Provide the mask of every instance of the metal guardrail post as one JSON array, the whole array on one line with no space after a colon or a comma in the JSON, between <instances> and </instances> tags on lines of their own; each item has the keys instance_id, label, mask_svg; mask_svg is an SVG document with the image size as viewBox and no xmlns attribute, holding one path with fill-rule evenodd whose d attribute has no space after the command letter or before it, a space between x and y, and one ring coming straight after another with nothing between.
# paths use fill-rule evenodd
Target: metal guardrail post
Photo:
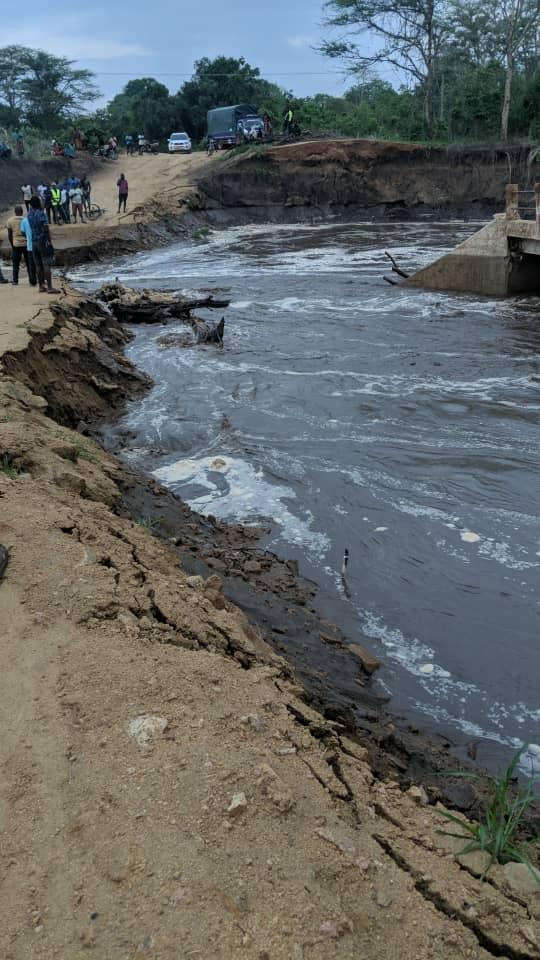
<instances>
[{"instance_id":1,"label":"metal guardrail post","mask_svg":"<svg viewBox=\"0 0 540 960\"><path fill-rule=\"evenodd\" d=\"M540 238L540 182L536 182L534 187L535 201L536 232L537 237Z\"/></svg>"},{"instance_id":2,"label":"metal guardrail post","mask_svg":"<svg viewBox=\"0 0 540 960\"><path fill-rule=\"evenodd\" d=\"M506 184L506 219L519 219L519 184Z\"/></svg>"}]
</instances>

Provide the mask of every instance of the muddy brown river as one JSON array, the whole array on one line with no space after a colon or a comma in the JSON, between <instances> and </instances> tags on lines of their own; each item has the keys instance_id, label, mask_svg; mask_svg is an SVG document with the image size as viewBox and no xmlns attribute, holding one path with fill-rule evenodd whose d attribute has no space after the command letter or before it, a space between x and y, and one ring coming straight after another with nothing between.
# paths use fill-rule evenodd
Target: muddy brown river
<instances>
[{"instance_id":1,"label":"muddy brown river","mask_svg":"<svg viewBox=\"0 0 540 960\"><path fill-rule=\"evenodd\" d=\"M540 768L539 502L540 498L540 299L493 300L391 287L382 280L389 271L384 249L390 250L405 269L415 270L472 233L480 225L457 223L243 227L212 234L206 243L180 243L101 267L79 268L71 277L84 290L116 277L127 284L193 292L212 290L230 298L224 348L160 348L163 327L137 327L128 356L153 377L156 385L144 399L133 403L116 430L133 432L122 453L132 462L153 473L199 511L252 524L268 518L271 531L264 544L282 556L298 558L301 572L319 584L319 605L352 639L371 647L383 662L373 689L390 699L390 709L429 729L477 743L479 760L493 766L524 742L530 742L523 769ZM344 549L350 551L346 589L340 576Z\"/></svg>"}]
</instances>

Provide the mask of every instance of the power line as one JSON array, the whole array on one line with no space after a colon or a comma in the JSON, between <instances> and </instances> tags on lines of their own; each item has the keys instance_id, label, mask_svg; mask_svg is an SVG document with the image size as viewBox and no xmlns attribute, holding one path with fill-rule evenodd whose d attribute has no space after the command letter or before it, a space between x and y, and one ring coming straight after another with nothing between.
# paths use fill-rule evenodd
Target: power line
<instances>
[{"instance_id":1,"label":"power line","mask_svg":"<svg viewBox=\"0 0 540 960\"><path fill-rule=\"evenodd\" d=\"M266 73L264 77L250 77L246 78L256 81L263 81L270 76L282 77L289 76L309 76L342 75L348 71L343 70L336 70L332 71L314 71L292 72L289 71ZM94 71L90 71L97 76L136 76L140 77L140 72L130 71L112 72ZM164 72L156 73L152 72L151 78L160 77L170 77L193 78L197 76L192 73ZM206 76L213 78L238 78L238 73L212 73Z\"/></svg>"}]
</instances>

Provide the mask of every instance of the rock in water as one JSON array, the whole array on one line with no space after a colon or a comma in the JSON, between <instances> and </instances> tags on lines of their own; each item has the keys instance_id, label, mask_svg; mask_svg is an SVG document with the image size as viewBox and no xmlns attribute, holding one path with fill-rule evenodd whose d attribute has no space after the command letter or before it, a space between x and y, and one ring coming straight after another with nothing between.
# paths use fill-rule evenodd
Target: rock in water
<instances>
[{"instance_id":1,"label":"rock in water","mask_svg":"<svg viewBox=\"0 0 540 960\"><path fill-rule=\"evenodd\" d=\"M3 577L8 563L9 558L9 554L7 548L0 543L0 581Z\"/></svg>"},{"instance_id":2,"label":"rock in water","mask_svg":"<svg viewBox=\"0 0 540 960\"><path fill-rule=\"evenodd\" d=\"M197 343L217 343L219 346L223 344L225 320L223 316L218 324L212 325L198 318L194 318L193 326Z\"/></svg>"},{"instance_id":3,"label":"rock in water","mask_svg":"<svg viewBox=\"0 0 540 960\"><path fill-rule=\"evenodd\" d=\"M354 643L349 645L349 649L360 661L364 670L369 674L371 674L381 666L380 661L371 653L359 644Z\"/></svg>"}]
</instances>

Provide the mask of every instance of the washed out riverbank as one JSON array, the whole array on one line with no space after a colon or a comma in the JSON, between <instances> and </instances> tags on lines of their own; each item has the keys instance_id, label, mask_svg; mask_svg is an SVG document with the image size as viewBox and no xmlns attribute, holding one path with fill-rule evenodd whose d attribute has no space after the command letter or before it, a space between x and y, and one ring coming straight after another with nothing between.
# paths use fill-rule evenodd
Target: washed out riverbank
<instances>
[{"instance_id":1,"label":"washed out riverbank","mask_svg":"<svg viewBox=\"0 0 540 960\"><path fill-rule=\"evenodd\" d=\"M372 648L384 666L373 678L373 694L391 699L390 709L426 729L435 729L495 769L524 741L532 744L524 764L530 772L537 740L536 650L537 612L533 601L538 585L536 412L538 403L536 300L501 301L397 290L383 284L385 246L390 246L406 269L414 269L470 232L470 224L384 225L370 224L240 228L214 234L204 246L183 245L75 275L86 289L119 273L128 283L230 297L223 351L182 349L175 326L139 328L129 355L155 378L156 386L108 435L130 462L151 471L203 513L244 522L270 521L266 543L318 584L317 605L321 615L338 623L348 639ZM323 669L331 694L353 710L365 708L354 679L318 638L299 651L291 640L291 653L306 672ZM346 595L339 572L345 547L350 550Z\"/></svg>"},{"instance_id":2,"label":"washed out riverbank","mask_svg":"<svg viewBox=\"0 0 540 960\"><path fill-rule=\"evenodd\" d=\"M186 956L228 958L237 951L249 958L342 957L393 958L407 929L407 957L536 957L536 895L524 870L493 869L489 886L474 877L437 833L440 819L423 789L404 790L396 781L376 778L366 753L340 721L310 708L286 665L265 642L259 630L225 598L219 577L193 577L179 563L178 552L122 513L126 489L141 482L90 439L64 425L67 412L86 414L122 399L141 383L120 353L126 335L104 310L67 292L55 306L32 310L32 293L21 287L13 317L26 310L25 332L15 331L15 346L2 354L0 437L0 539L10 551L7 575L0 584L1 652L7 667L0 675L2 714L0 831L2 839L2 947L6 960L61 956L84 957L90 949L102 960L127 950L173 959L181 940ZM54 409L58 376L70 401ZM485 913L472 913L463 904L482 903ZM40 395L24 385L31 378Z\"/></svg>"},{"instance_id":3,"label":"washed out riverbank","mask_svg":"<svg viewBox=\"0 0 540 960\"><path fill-rule=\"evenodd\" d=\"M304 692L258 628L227 599L221 580L201 566L200 580L184 559L192 541L196 563L201 529L212 543L220 521L197 520L157 484L149 485L84 434L89 423L150 388L148 380L125 359L126 330L100 306L67 289L56 304L23 287L2 292L0 407L0 540L10 549L7 576L0 584L0 646L7 669L0 674L2 798L0 820L3 853L0 927L5 960L93 955L102 960L126 954L176 958L180 942L187 957L308 958L437 958L538 957L538 903L525 869L493 868L490 885L475 878L471 861L460 862L438 831L441 820L426 793L378 774L341 715L324 715L306 703ZM184 544L161 541L150 530L160 502L166 502L165 522L183 525ZM231 554L247 541L231 532ZM387 739L397 733L388 717Z\"/></svg>"}]
</instances>

